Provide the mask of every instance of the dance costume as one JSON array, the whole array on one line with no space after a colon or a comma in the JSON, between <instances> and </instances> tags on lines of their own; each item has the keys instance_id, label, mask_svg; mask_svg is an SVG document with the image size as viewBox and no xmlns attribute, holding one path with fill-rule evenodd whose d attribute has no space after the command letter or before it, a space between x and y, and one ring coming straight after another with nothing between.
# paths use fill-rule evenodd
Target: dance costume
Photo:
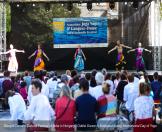
<instances>
[{"instance_id":1,"label":"dance costume","mask_svg":"<svg viewBox=\"0 0 162 132\"><path fill-rule=\"evenodd\" d=\"M81 49L77 49L74 57L75 58L74 67L77 71L81 71L84 70L84 66L83 53Z\"/></svg>"},{"instance_id":2,"label":"dance costume","mask_svg":"<svg viewBox=\"0 0 162 132\"><path fill-rule=\"evenodd\" d=\"M11 49L9 53L10 53L9 59L8 70L8 71L13 72L17 72L18 68L18 63L16 57L16 49L12 49L12 51Z\"/></svg>"},{"instance_id":3,"label":"dance costume","mask_svg":"<svg viewBox=\"0 0 162 132\"><path fill-rule=\"evenodd\" d=\"M36 58L34 64L34 71L37 71L44 70L45 66L45 64L42 58L43 51L42 50L38 51L38 49L35 53Z\"/></svg>"},{"instance_id":4,"label":"dance costume","mask_svg":"<svg viewBox=\"0 0 162 132\"><path fill-rule=\"evenodd\" d=\"M121 70L124 66L126 63L125 58L122 52L118 53L117 59L116 68L117 70Z\"/></svg>"},{"instance_id":5,"label":"dance costume","mask_svg":"<svg viewBox=\"0 0 162 132\"><path fill-rule=\"evenodd\" d=\"M141 71L143 71L145 67L144 61L142 55L144 49L142 48L136 48L136 67L137 71L143 70Z\"/></svg>"}]
</instances>

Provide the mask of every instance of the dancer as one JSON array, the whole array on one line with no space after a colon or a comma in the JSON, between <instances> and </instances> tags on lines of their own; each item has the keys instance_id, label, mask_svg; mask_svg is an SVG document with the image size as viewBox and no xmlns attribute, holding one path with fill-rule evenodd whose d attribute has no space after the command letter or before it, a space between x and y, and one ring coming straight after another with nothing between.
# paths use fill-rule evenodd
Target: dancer
<instances>
[{"instance_id":1,"label":"dancer","mask_svg":"<svg viewBox=\"0 0 162 132\"><path fill-rule=\"evenodd\" d=\"M81 72L80 71L84 70L84 61L85 60L86 62L86 58L82 50L80 44L76 50L74 57L75 63L74 62L74 67L77 71ZM83 58L84 56L84 60L83 61Z\"/></svg>"},{"instance_id":2,"label":"dancer","mask_svg":"<svg viewBox=\"0 0 162 132\"><path fill-rule=\"evenodd\" d=\"M124 69L124 66L126 63L123 53L123 48L132 49L131 47L125 46L123 43L122 45L118 39L117 44L114 48L109 51L108 50L108 54L109 54L113 51L117 49L118 53L117 60L116 66L115 64L116 70L120 70L119 71Z\"/></svg>"},{"instance_id":3,"label":"dancer","mask_svg":"<svg viewBox=\"0 0 162 132\"><path fill-rule=\"evenodd\" d=\"M151 51L147 49L143 48L142 49L142 45L139 41L138 46L138 48L134 49L128 51L128 53L135 51L136 53L136 68L137 72L141 71L145 71L145 65L144 60L142 56L144 50L150 53L151 53Z\"/></svg>"},{"instance_id":4,"label":"dancer","mask_svg":"<svg viewBox=\"0 0 162 132\"><path fill-rule=\"evenodd\" d=\"M36 58L34 64L34 71L37 71L44 70L45 66L45 64L42 58L43 58L44 55L49 62L49 59L45 53L41 48L41 46L42 45L38 44L38 49L32 54L27 58L29 59L34 56L36 56Z\"/></svg>"},{"instance_id":5,"label":"dancer","mask_svg":"<svg viewBox=\"0 0 162 132\"><path fill-rule=\"evenodd\" d=\"M18 68L18 64L16 56L16 52L20 52L24 53L25 51L24 50L20 50L14 49L13 45L11 43L10 45L10 50L6 51L8 52L3 52L0 54L10 54L9 57L8 71L17 73Z\"/></svg>"}]
</instances>

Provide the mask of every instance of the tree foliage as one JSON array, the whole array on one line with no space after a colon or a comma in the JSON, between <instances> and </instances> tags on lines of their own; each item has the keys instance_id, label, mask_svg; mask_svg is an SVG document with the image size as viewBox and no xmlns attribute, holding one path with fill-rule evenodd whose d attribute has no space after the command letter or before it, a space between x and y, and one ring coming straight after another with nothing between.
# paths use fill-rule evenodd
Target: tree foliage
<instances>
[{"instance_id":1,"label":"tree foliage","mask_svg":"<svg viewBox=\"0 0 162 132\"><path fill-rule=\"evenodd\" d=\"M21 43L21 47L26 48L26 47L30 48L34 46L39 42L40 42L43 44L47 44L47 43L52 45L53 41L53 26L52 24L53 18L60 18L75 17L79 17L80 15L80 11L75 5L72 10L73 11L69 11L65 8L65 4L64 6L60 4L45 4L41 3L43 4L36 4L34 7L30 4L23 4L18 7L17 8L15 4L12 5L12 34L10 40L11 41L18 45Z\"/></svg>"}]
</instances>

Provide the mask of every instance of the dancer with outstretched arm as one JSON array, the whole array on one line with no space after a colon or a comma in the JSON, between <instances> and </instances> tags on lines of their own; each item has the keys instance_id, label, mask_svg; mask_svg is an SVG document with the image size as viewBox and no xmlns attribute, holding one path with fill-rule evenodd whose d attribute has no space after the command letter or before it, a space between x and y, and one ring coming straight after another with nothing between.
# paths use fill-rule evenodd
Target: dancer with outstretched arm
<instances>
[{"instance_id":1,"label":"dancer with outstretched arm","mask_svg":"<svg viewBox=\"0 0 162 132\"><path fill-rule=\"evenodd\" d=\"M13 45L11 43L10 46L10 50L6 51L8 52L3 52L0 54L9 54L9 58L8 71L17 73L18 69L18 64L16 56L16 52L26 53L24 52L26 51L22 50L14 49Z\"/></svg>"},{"instance_id":2,"label":"dancer with outstretched arm","mask_svg":"<svg viewBox=\"0 0 162 132\"><path fill-rule=\"evenodd\" d=\"M147 49L143 48L142 47L142 43L139 42L138 44L138 48L134 49L128 51L128 53L135 51L136 53L136 68L137 72L141 71L145 72L145 65L144 60L142 54L143 56L143 51L145 51L151 53L151 51Z\"/></svg>"},{"instance_id":3,"label":"dancer with outstretched arm","mask_svg":"<svg viewBox=\"0 0 162 132\"><path fill-rule=\"evenodd\" d=\"M34 71L37 71L44 70L45 66L44 59L43 61L43 56L45 56L45 57L49 62L49 59L47 55L45 53L41 48L41 46L42 45L38 44L38 49L32 54L27 58L29 59L34 56L36 56L36 58L34 64Z\"/></svg>"},{"instance_id":4,"label":"dancer with outstretched arm","mask_svg":"<svg viewBox=\"0 0 162 132\"><path fill-rule=\"evenodd\" d=\"M108 51L108 55L109 54L115 50L117 50L118 53L117 58L117 62L115 66L117 71L118 69L119 71L124 69L124 65L126 64L125 58L123 52L123 48L132 49L132 48L123 44L122 45L118 39L116 46L112 49Z\"/></svg>"}]
</instances>

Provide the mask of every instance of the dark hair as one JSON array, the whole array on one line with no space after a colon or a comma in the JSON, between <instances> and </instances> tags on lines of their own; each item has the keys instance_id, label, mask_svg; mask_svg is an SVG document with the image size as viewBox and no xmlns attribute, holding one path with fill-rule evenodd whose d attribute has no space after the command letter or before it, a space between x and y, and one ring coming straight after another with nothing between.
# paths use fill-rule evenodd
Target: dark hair
<instances>
[{"instance_id":1,"label":"dark hair","mask_svg":"<svg viewBox=\"0 0 162 132\"><path fill-rule=\"evenodd\" d=\"M111 74L109 73L107 73L105 77L105 80L110 80L111 78Z\"/></svg>"},{"instance_id":2,"label":"dark hair","mask_svg":"<svg viewBox=\"0 0 162 132\"><path fill-rule=\"evenodd\" d=\"M72 70L71 73L71 77L73 78L76 74L77 76L77 71L76 70Z\"/></svg>"},{"instance_id":3,"label":"dark hair","mask_svg":"<svg viewBox=\"0 0 162 132\"><path fill-rule=\"evenodd\" d=\"M95 81L95 76L92 76L90 82L90 86L93 87L97 86L96 79Z\"/></svg>"},{"instance_id":4,"label":"dark hair","mask_svg":"<svg viewBox=\"0 0 162 132\"><path fill-rule=\"evenodd\" d=\"M158 72L155 72L153 76L154 78L154 79L158 80L159 78Z\"/></svg>"},{"instance_id":5,"label":"dark hair","mask_svg":"<svg viewBox=\"0 0 162 132\"><path fill-rule=\"evenodd\" d=\"M79 83L79 76L77 75L76 74L73 78L74 84L77 83Z\"/></svg>"},{"instance_id":6,"label":"dark hair","mask_svg":"<svg viewBox=\"0 0 162 132\"><path fill-rule=\"evenodd\" d=\"M127 78L125 74L121 74L121 80L126 80Z\"/></svg>"},{"instance_id":7,"label":"dark hair","mask_svg":"<svg viewBox=\"0 0 162 132\"><path fill-rule=\"evenodd\" d=\"M144 82L140 83L139 88L139 90L140 94L145 95L150 92L150 88L148 84L146 83L142 83Z\"/></svg>"},{"instance_id":8,"label":"dark hair","mask_svg":"<svg viewBox=\"0 0 162 132\"><path fill-rule=\"evenodd\" d=\"M28 85L27 84L25 81L24 82L23 80L20 84L21 89L22 88Z\"/></svg>"},{"instance_id":9,"label":"dark hair","mask_svg":"<svg viewBox=\"0 0 162 132\"><path fill-rule=\"evenodd\" d=\"M134 78L133 74L129 74L128 77L128 81L130 82L134 82Z\"/></svg>"},{"instance_id":10,"label":"dark hair","mask_svg":"<svg viewBox=\"0 0 162 132\"><path fill-rule=\"evenodd\" d=\"M41 70L42 76L46 76L47 75L47 71L45 70Z\"/></svg>"},{"instance_id":11,"label":"dark hair","mask_svg":"<svg viewBox=\"0 0 162 132\"><path fill-rule=\"evenodd\" d=\"M28 76L29 74L30 73L26 70L24 73L25 76Z\"/></svg>"},{"instance_id":12,"label":"dark hair","mask_svg":"<svg viewBox=\"0 0 162 132\"><path fill-rule=\"evenodd\" d=\"M96 73L97 75L97 70L95 69L93 69L91 75L95 77Z\"/></svg>"},{"instance_id":13,"label":"dark hair","mask_svg":"<svg viewBox=\"0 0 162 132\"><path fill-rule=\"evenodd\" d=\"M91 73L87 73L86 72L85 77L88 81L91 80Z\"/></svg>"},{"instance_id":14,"label":"dark hair","mask_svg":"<svg viewBox=\"0 0 162 132\"><path fill-rule=\"evenodd\" d=\"M42 80L42 72L40 71L34 71L34 77L38 79Z\"/></svg>"},{"instance_id":15,"label":"dark hair","mask_svg":"<svg viewBox=\"0 0 162 132\"><path fill-rule=\"evenodd\" d=\"M15 91L9 90L5 93L5 104L8 105L8 98L15 95Z\"/></svg>"},{"instance_id":16,"label":"dark hair","mask_svg":"<svg viewBox=\"0 0 162 132\"><path fill-rule=\"evenodd\" d=\"M79 82L80 86L79 86L81 90L82 87L83 91L88 91L89 89L89 85L88 81L84 78L80 79L80 84Z\"/></svg>"},{"instance_id":17,"label":"dark hair","mask_svg":"<svg viewBox=\"0 0 162 132\"><path fill-rule=\"evenodd\" d=\"M9 77L10 76L10 72L8 71L4 71L4 75L5 77Z\"/></svg>"},{"instance_id":18,"label":"dark hair","mask_svg":"<svg viewBox=\"0 0 162 132\"><path fill-rule=\"evenodd\" d=\"M116 76L117 81L120 77L120 72L117 72L116 75Z\"/></svg>"},{"instance_id":19,"label":"dark hair","mask_svg":"<svg viewBox=\"0 0 162 132\"><path fill-rule=\"evenodd\" d=\"M33 79L31 84L35 86L36 89L40 89L39 90L41 93L42 85L41 80L37 79Z\"/></svg>"}]
</instances>

